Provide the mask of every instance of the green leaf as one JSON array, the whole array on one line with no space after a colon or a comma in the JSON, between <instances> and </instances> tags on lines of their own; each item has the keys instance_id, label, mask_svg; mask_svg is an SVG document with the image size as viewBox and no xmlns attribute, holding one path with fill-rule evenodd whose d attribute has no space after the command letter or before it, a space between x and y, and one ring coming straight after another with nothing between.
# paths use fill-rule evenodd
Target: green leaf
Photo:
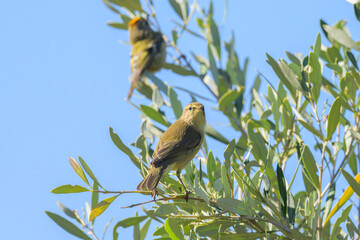
<instances>
[{"instance_id":1,"label":"green leaf","mask_svg":"<svg viewBox=\"0 0 360 240\"><path fill-rule=\"evenodd\" d=\"M214 187L215 175L215 167L216 167L215 163L215 159L212 152L211 151L208 153L207 160L207 174L209 181L211 187Z\"/></svg>"},{"instance_id":2,"label":"green leaf","mask_svg":"<svg viewBox=\"0 0 360 240\"><path fill-rule=\"evenodd\" d=\"M176 117L178 120L181 117L183 108L181 103L178 99L177 93L171 88L173 87L169 87L168 90L168 95L171 105L171 106Z\"/></svg>"},{"instance_id":3,"label":"green leaf","mask_svg":"<svg viewBox=\"0 0 360 240\"><path fill-rule=\"evenodd\" d=\"M230 178L228 172L228 171L225 165L222 165L221 168L221 176L222 184L224 188L225 196L227 197L231 197L231 187Z\"/></svg>"},{"instance_id":4,"label":"green leaf","mask_svg":"<svg viewBox=\"0 0 360 240\"><path fill-rule=\"evenodd\" d=\"M81 230L75 225L66 219L54 213L47 211L44 212L56 223L62 228L69 233L81 239L90 240L92 239L88 236Z\"/></svg>"},{"instance_id":5,"label":"green leaf","mask_svg":"<svg viewBox=\"0 0 360 240\"><path fill-rule=\"evenodd\" d=\"M165 63L163 66L164 69L168 69L177 74L183 76L197 76L196 72L187 69L179 65L175 64Z\"/></svg>"},{"instance_id":6,"label":"green leaf","mask_svg":"<svg viewBox=\"0 0 360 240\"><path fill-rule=\"evenodd\" d=\"M326 200L324 213L322 217L323 221L323 226L325 226L325 221L327 218L329 214L335 197L335 193L336 185L335 183L332 183L330 186Z\"/></svg>"},{"instance_id":7,"label":"green leaf","mask_svg":"<svg viewBox=\"0 0 360 240\"><path fill-rule=\"evenodd\" d=\"M93 189L94 191L92 192L91 199L91 210L93 210L96 206L98 204L99 194L97 191L98 190L98 186L94 181L93 185Z\"/></svg>"},{"instance_id":8,"label":"green leaf","mask_svg":"<svg viewBox=\"0 0 360 240\"><path fill-rule=\"evenodd\" d=\"M234 139L232 140L231 141L226 148L224 152L224 157L226 160L230 160L231 157L234 151L235 147L235 141Z\"/></svg>"},{"instance_id":9,"label":"green leaf","mask_svg":"<svg viewBox=\"0 0 360 240\"><path fill-rule=\"evenodd\" d=\"M148 231L151 221L151 218L149 218L144 224L141 228L140 231L140 240L144 240Z\"/></svg>"},{"instance_id":10,"label":"green leaf","mask_svg":"<svg viewBox=\"0 0 360 240\"><path fill-rule=\"evenodd\" d=\"M280 80L287 88L293 96L295 95L295 91L292 84L284 75L278 64L271 56L266 53L267 59L268 57L267 61L274 71Z\"/></svg>"},{"instance_id":11,"label":"green leaf","mask_svg":"<svg viewBox=\"0 0 360 240\"><path fill-rule=\"evenodd\" d=\"M95 183L102 188L103 188L100 184L90 168L84 160L79 156L79 161L81 165L86 172Z\"/></svg>"},{"instance_id":12,"label":"green leaf","mask_svg":"<svg viewBox=\"0 0 360 240\"><path fill-rule=\"evenodd\" d=\"M283 172L279 163L277 165L277 178L279 190L280 195L281 209L283 218L286 219L287 215L287 192L285 180Z\"/></svg>"},{"instance_id":13,"label":"green leaf","mask_svg":"<svg viewBox=\"0 0 360 240\"><path fill-rule=\"evenodd\" d=\"M144 12L141 5L140 0L107 0L110 2L127 9L131 11L132 12L138 10L136 11Z\"/></svg>"},{"instance_id":14,"label":"green leaf","mask_svg":"<svg viewBox=\"0 0 360 240\"><path fill-rule=\"evenodd\" d=\"M359 70L359 68L357 64L357 62L354 56L351 52L352 51L346 51L346 53L349 59L354 67L355 68L358 70Z\"/></svg>"},{"instance_id":15,"label":"green leaf","mask_svg":"<svg viewBox=\"0 0 360 240\"><path fill-rule=\"evenodd\" d=\"M264 161L266 160L268 151L266 147L264 138L262 136L259 132L254 132L254 125L253 121L249 120L247 123L247 131L248 137L252 146L251 152L257 161Z\"/></svg>"},{"instance_id":16,"label":"green leaf","mask_svg":"<svg viewBox=\"0 0 360 240\"><path fill-rule=\"evenodd\" d=\"M318 57L320 56L321 46L321 36L319 32L317 35L313 49L314 54Z\"/></svg>"},{"instance_id":17,"label":"green leaf","mask_svg":"<svg viewBox=\"0 0 360 240\"><path fill-rule=\"evenodd\" d=\"M145 71L144 75L148 78L157 86L159 90L165 94L167 94L168 90L168 86L160 79L153 74L147 71Z\"/></svg>"},{"instance_id":18,"label":"green leaf","mask_svg":"<svg viewBox=\"0 0 360 240\"><path fill-rule=\"evenodd\" d=\"M353 194L354 192L353 188L350 186L348 186L336 204L329 214L325 221L325 225L329 222L332 216L348 201ZM360 183L360 173L355 176L355 178L356 182Z\"/></svg>"},{"instance_id":19,"label":"green leaf","mask_svg":"<svg viewBox=\"0 0 360 240\"><path fill-rule=\"evenodd\" d=\"M55 188L51 190L52 193L57 194L77 193L83 192L90 191L90 190L81 186L77 185L72 185L68 184L66 185L62 185Z\"/></svg>"},{"instance_id":20,"label":"green leaf","mask_svg":"<svg viewBox=\"0 0 360 240\"><path fill-rule=\"evenodd\" d=\"M114 133L112 128L110 126L109 130L111 138L113 142L121 151L127 155L136 166L140 169L141 167L140 161L134 154L121 140L119 136L115 133Z\"/></svg>"},{"instance_id":21,"label":"green leaf","mask_svg":"<svg viewBox=\"0 0 360 240\"><path fill-rule=\"evenodd\" d=\"M212 127L208 124L206 124L205 129L205 133L209 136L220 142L224 143L225 144L229 144L229 140L228 140L218 132Z\"/></svg>"},{"instance_id":22,"label":"green leaf","mask_svg":"<svg viewBox=\"0 0 360 240\"><path fill-rule=\"evenodd\" d=\"M311 67L311 71L309 74L309 79L310 81L313 85L311 89L311 93L316 103L318 99L320 95L320 94L322 79L321 67L317 56L314 53L310 52L309 59L309 66Z\"/></svg>"},{"instance_id":23,"label":"green leaf","mask_svg":"<svg viewBox=\"0 0 360 240\"><path fill-rule=\"evenodd\" d=\"M89 186L90 186L90 185L87 179L83 170L79 164L74 158L70 157L69 156L69 161L71 165L80 178Z\"/></svg>"},{"instance_id":24,"label":"green leaf","mask_svg":"<svg viewBox=\"0 0 360 240\"><path fill-rule=\"evenodd\" d=\"M283 74L291 85L292 86L296 88L298 90L302 92L305 96L307 95L306 90L302 86L299 79L298 79L296 75L291 69L286 62L282 59L280 60L279 61L279 66ZM285 82L284 84L286 85Z\"/></svg>"},{"instance_id":25,"label":"green leaf","mask_svg":"<svg viewBox=\"0 0 360 240\"><path fill-rule=\"evenodd\" d=\"M77 218L74 212L59 202L57 202L57 204L62 211L68 216L72 218L77 220Z\"/></svg>"},{"instance_id":26,"label":"green leaf","mask_svg":"<svg viewBox=\"0 0 360 240\"><path fill-rule=\"evenodd\" d=\"M183 234L179 225L175 219L171 218L167 218L165 224L165 229L167 233L168 233L172 240L183 240L184 238Z\"/></svg>"},{"instance_id":27,"label":"green leaf","mask_svg":"<svg viewBox=\"0 0 360 240\"><path fill-rule=\"evenodd\" d=\"M243 202L237 199L233 198L220 198L217 200L217 204L223 209L232 213L238 214L241 215L248 215L249 213L249 207Z\"/></svg>"},{"instance_id":28,"label":"green leaf","mask_svg":"<svg viewBox=\"0 0 360 240\"><path fill-rule=\"evenodd\" d=\"M94 219L102 214L110 205L120 194L117 195L113 196L105 199L101 201L101 202L97 204L95 208L93 209L92 210L89 217L89 221L95 220Z\"/></svg>"},{"instance_id":29,"label":"green leaf","mask_svg":"<svg viewBox=\"0 0 360 240\"><path fill-rule=\"evenodd\" d=\"M356 194L360 197L360 185L348 172L343 169L341 169L341 172L342 174L345 178L349 184Z\"/></svg>"},{"instance_id":30,"label":"green leaf","mask_svg":"<svg viewBox=\"0 0 360 240\"><path fill-rule=\"evenodd\" d=\"M173 213L178 214L178 210L176 206L172 203L166 203L168 204L163 204L158 207L155 212L156 215L161 216L168 215Z\"/></svg>"},{"instance_id":31,"label":"green leaf","mask_svg":"<svg viewBox=\"0 0 360 240\"><path fill-rule=\"evenodd\" d=\"M318 171L316 164L316 162L313 156L313 155L307 145L305 145L305 147L304 151L302 155L302 158L305 169L309 176L311 180L315 187L319 190L320 185L319 182L319 178L317 173Z\"/></svg>"},{"instance_id":32,"label":"green leaf","mask_svg":"<svg viewBox=\"0 0 360 240\"><path fill-rule=\"evenodd\" d=\"M336 237L340 232L341 231L340 224L344 222L347 218L349 215L350 211L352 207L352 204L350 205L344 209L341 215L335 222L333 226L332 232L330 238L332 240L336 238L337 239Z\"/></svg>"},{"instance_id":33,"label":"green leaf","mask_svg":"<svg viewBox=\"0 0 360 240\"><path fill-rule=\"evenodd\" d=\"M124 219L120 221L116 224L115 225L113 229L113 239L116 240L118 239L118 235L119 235L117 232L117 228L120 227L126 228L134 225L138 224L147 218L147 216L134 216L136 217L131 217ZM140 234L141 236L141 233Z\"/></svg>"},{"instance_id":34,"label":"green leaf","mask_svg":"<svg viewBox=\"0 0 360 240\"><path fill-rule=\"evenodd\" d=\"M354 50L360 51L360 47L345 31L338 28L327 25L325 25L323 26L328 35L334 39L338 42L346 47L356 49Z\"/></svg>"},{"instance_id":35,"label":"green leaf","mask_svg":"<svg viewBox=\"0 0 360 240\"><path fill-rule=\"evenodd\" d=\"M358 21L360 22L360 3L356 3L358 4L354 4L354 9L355 15Z\"/></svg>"},{"instance_id":36,"label":"green leaf","mask_svg":"<svg viewBox=\"0 0 360 240\"><path fill-rule=\"evenodd\" d=\"M128 24L124 23L114 22L108 22L107 25L108 25L115 28L123 30L128 30Z\"/></svg>"},{"instance_id":37,"label":"green leaf","mask_svg":"<svg viewBox=\"0 0 360 240\"><path fill-rule=\"evenodd\" d=\"M285 51L286 54L290 61L291 61L296 64L296 65L301 66L301 62L300 61L296 56L291 53L287 51Z\"/></svg>"},{"instance_id":38,"label":"green leaf","mask_svg":"<svg viewBox=\"0 0 360 240\"><path fill-rule=\"evenodd\" d=\"M326 128L327 134L327 140L330 140L337 127L339 123L340 116L340 112L341 102L340 97L337 97L334 101L332 105L328 116L327 123L327 130Z\"/></svg>"},{"instance_id":39,"label":"green leaf","mask_svg":"<svg viewBox=\"0 0 360 240\"><path fill-rule=\"evenodd\" d=\"M169 124L161 113L150 107L145 105L140 105L142 112L149 117L155 121L161 123L159 124L163 124L165 126L170 126L170 124Z\"/></svg>"},{"instance_id":40,"label":"green leaf","mask_svg":"<svg viewBox=\"0 0 360 240\"><path fill-rule=\"evenodd\" d=\"M220 84L219 75L217 67L213 54L211 50L211 47L209 43L207 49L209 61L210 66L210 70L212 74L214 80L217 86Z\"/></svg>"},{"instance_id":41,"label":"green leaf","mask_svg":"<svg viewBox=\"0 0 360 240\"><path fill-rule=\"evenodd\" d=\"M217 58L220 62L221 56L221 43L220 36L216 22L211 18L209 22L210 30L212 40L211 42L214 47L215 47L216 51Z\"/></svg>"},{"instance_id":42,"label":"green leaf","mask_svg":"<svg viewBox=\"0 0 360 240\"><path fill-rule=\"evenodd\" d=\"M225 111L233 106L235 100L244 92L244 88L243 87L238 90L231 90L233 89L228 90L225 94L222 95L218 102L219 105L218 106L219 110L224 111Z\"/></svg>"}]
</instances>

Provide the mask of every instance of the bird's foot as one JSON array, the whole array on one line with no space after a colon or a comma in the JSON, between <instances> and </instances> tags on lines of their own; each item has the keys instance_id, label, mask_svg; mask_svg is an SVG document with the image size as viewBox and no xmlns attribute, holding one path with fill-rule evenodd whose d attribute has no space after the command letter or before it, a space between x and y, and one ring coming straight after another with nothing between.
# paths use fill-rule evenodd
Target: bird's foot
<instances>
[{"instance_id":1,"label":"bird's foot","mask_svg":"<svg viewBox=\"0 0 360 240\"><path fill-rule=\"evenodd\" d=\"M151 196L155 197L154 198L155 203L156 201L157 191L158 190L154 189L151 194Z\"/></svg>"},{"instance_id":2,"label":"bird's foot","mask_svg":"<svg viewBox=\"0 0 360 240\"><path fill-rule=\"evenodd\" d=\"M188 202L190 193L192 192L185 190L186 191L185 195L185 199L187 203Z\"/></svg>"}]
</instances>

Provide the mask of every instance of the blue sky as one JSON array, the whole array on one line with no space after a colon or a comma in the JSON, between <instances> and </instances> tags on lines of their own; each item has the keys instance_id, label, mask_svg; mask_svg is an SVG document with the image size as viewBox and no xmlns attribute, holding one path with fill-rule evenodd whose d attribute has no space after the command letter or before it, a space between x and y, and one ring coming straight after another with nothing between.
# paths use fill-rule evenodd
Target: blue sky
<instances>
[{"instance_id":1,"label":"blue sky","mask_svg":"<svg viewBox=\"0 0 360 240\"><path fill-rule=\"evenodd\" d=\"M44 210L62 214L56 204L57 200L72 209L80 209L86 201L90 202L90 194L56 195L49 193L52 188L64 184L82 184L81 180L72 170L67 160L69 156L82 156L91 167L102 184L109 190L134 190L141 178L133 164L112 143L108 133L110 125L126 144L134 142L139 133L140 118L137 110L124 101L129 85L129 46L121 44L119 40L128 41L127 31L115 30L105 25L108 20L119 21L118 17L104 6L100 0L26 1L0 2L0 112L0 148L2 193L0 199L0 223L3 239L75 239L62 230L45 215ZM352 5L344 0L292 1L241 1L229 0L229 11L225 26L220 30L224 39L228 40L233 29L235 33L236 49L241 59L250 58L248 80L251 85L257 69L262 72L276 85L278 81L265 61L265 51L275 58L285 58L284 51L308 53L320 29L319 22L320 17L330 24L342 19L349 20L348 26L354 39L360 39L359 23L355 20ZM147 198L133 195L123 195L97 220L99 236L108 220L115 216L114 223L126 217L134 216L136 211L142 212L140 208L123 210L119 208ZM174 25L168 20L177 19L167 1L156 1L163 31L168 34ZM191 82L191 78L180 78L165 70L156 74L171 85L188 86L192 83L198 92L202 91L200 84ZM205 46L185 36L179 44L185 52L191 49L204 54ZM222 20L223 8L221 1L215 1L215 18ZM221 129L224 124L210 114L207 121ZM126 240L132 237L132 228L119 230ZM220 154L226 146L213 146ZM106 239L110 239L112 228L110 228ZM144 101L135 97L134 102L139 103ZM207 102L207 108L215 106Z\"/></svg>"}]
</instances>

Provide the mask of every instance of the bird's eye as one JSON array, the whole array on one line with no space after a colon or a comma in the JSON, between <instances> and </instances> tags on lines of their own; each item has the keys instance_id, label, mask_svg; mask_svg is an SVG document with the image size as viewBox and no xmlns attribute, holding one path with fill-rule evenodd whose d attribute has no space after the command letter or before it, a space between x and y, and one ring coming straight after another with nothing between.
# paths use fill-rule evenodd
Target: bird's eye
<instances>
[{"instance_id":1,"label":"bird's eye","mask_svg":"<svg viewBox=\"0 0 360 240\"><path fill-rule=\"evenodd\" d=\"M189 107L190 112L192 109L192 107Z\"/></svg>"}]
</instances>

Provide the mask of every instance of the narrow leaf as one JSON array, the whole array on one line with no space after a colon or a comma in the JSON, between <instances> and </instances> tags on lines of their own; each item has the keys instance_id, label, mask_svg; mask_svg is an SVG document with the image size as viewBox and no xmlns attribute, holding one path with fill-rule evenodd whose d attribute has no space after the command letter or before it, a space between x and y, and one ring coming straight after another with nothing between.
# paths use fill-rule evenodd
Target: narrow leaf
<instances>
[{"instance_id":1,"label":"narrow leaf","mask_svg":"<svg viewBox=\"0 0 360 240\"><path fill-rule=\"evenodd\" d=\"M113 196L105 199L103 200L99 203L96 206L91 212L89 217L89 221L95 220L94 219L102 214L110 205L120 194L117 195Z\"/></svg>"},{"instance_id":2,"label":"narrow leaf","mask_svg":"<svg viewBox=\"0 0 360 240\"><path fill-rule=\"evenodd\" d=\"M119 136L115 133L114 133L112 128L110 126L109 130L111 138L113 142L121 151L125 153L138 168L141 168L140 161L134 154L121 140Z\"/></svg>"},{"instance_id":3,"label":"narrow leaf","mask_svg":"<svg viewBox=\"0 0 360 240\"><path fill-rule=\"evenodd\" d=\"M334 214L348 201L353 194L354 192L353 188L350 186L348 186L342 195L339 200L329 214L325 221L325 224L323 225L326 225ZM355 179L357 183L360 183L360 173L356 175L354 179Z\"/></svg>"},{"instance_id":4,"label":"narrow leaf","mask_svg":"<svg viewBox=\"0 0 360 240\"><path fill-rule=\"evenodd\" d=\"M179 225L175 219L171 218L167 218L165 224L165 229L168 234L169 234L171 239L174 240L183 240L184 238L183 234Z\"/></svg>"},{"instance_id":5,"label":"narrow leaf","mask_svg":"<svg viewBox=\"0 0 360 240\"><path fill-rule=\"evenodd\" d=\"M182 110L183 110L181 102L178 99L177 93L171 88L173 87L169 87L168 90L168 95L171 105L172 108L175 115L178 120L182 114Z\"/></svg>"},{"instance_id":6,"label":"narrow leaf","mask_svg":"<svg viewBox=\"0 0 360 240\"><path fill-rule=\"evenodd\" d=\"M74 158L70 157L69 156L69 161L71 165L80 178L89 186L90 186L90 185L87 179L83 170L79 164Z\"/></svg>"},{"instance_id":7,"label":"narrow leaf","mask_svg":"<svg viewBox=\"0 0 360 240\"><path fill-rule=\"evenodd\" d=\"M56 223L62 228L69 233L81 239L90 240L92 239L88 236L81 230L75 225L66 219L54 213L47 211L44 212Z\"/></svg>"},{"instance_id":8,"label":"narrow leaf","mask_svg":"<svg viewBox=\"0 0 360 240\"><path fill-rule=\"evenodd\" d=\"M324 28L328 35L334 39L338 42L346 47L356 49L354 50L360 51L360 46L349 36L348 36L346 32L340 29L328 25L324 25Z\"/></svg>"},{"instance_id":9,"label":"narrow leaf","mask_svg":"<svg viewBox=\"0 0 360 240\"><path fill-rule=\"evenodd\" d=\"M90 190L81 186L77 185L72 185L68 184L66 185L62 185L55 188L51 190L52 193L57 194L77 193L83 192L90 191Z\"/></svg>"},{"instance_id":10,"label":"narrow leaf","mask_svg":"<svg viewBox=\"0 0 360 240\"><path fill-rule=\"evenodd\" d=\"M100 184L90 168L84 160L79 156L79 161L81 165L86 172L95 183L102 188L103 188Z\"/></svg>"},{"instance_id":11,"label":"narrow leaf","mask_svg":"<svg viewBox=\"0 0 360 240\"><path fill-rule=\"evenodd\" d=\"M360 197L360 185L346 170L342 169L341 168L341 172L349 184L356 194Z\"/></svg>"},{"instance_id":12,"label":"narrow leaf","mask_svg":"<svg viewBox=\"0 0 360 240\"><path fill-rule=\"evenodd\" d=\"M337 97L334 101L332 105L328 116L327 123L327 130L326 128L327 134L327 140L330 140L337 127L339 123L340 116L340 112L341 102L340 97Z\"/></svg>"},{"instance_id":13,"label":"narrow leaf","mask_svg":"<svg viewBox=\"0 0 360 240\"><path fill-rule=\"evenodd\" d=\"M305 169L309 176L311 180L315 187L319 190L320 185L319 182L319 178L317 174L318 170L317 168L315 159L314 159L313 155L307 145L305 145L305 148L303 154L302 153L302 158Z\"/></svg>"},{"instance_id":14,"label":"narrow leaf","mask_svg":"<svg viewBox=\"0 0 360 240\"><path fill-rule=\"evenodd\" d=\"M140 105L142 112L149 117L155 121L160 123L164 125L164 126L168 126L171 124L169 124L161 113L150 107L145 105Z\"/></svg>"}]
</instances>

